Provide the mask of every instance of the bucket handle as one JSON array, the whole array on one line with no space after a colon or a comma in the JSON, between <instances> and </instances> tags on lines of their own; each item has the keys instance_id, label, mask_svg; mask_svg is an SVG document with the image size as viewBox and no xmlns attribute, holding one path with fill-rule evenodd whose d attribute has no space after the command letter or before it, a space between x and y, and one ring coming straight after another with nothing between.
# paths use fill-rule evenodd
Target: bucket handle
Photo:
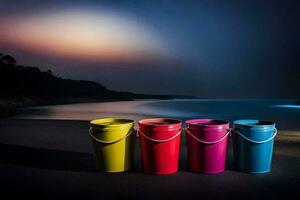
<instances>
[{"instance_id":1,"label":"bucket handle","mask_svg":"<svg viewBox=\"0 0 300 200\"><path fill-rule=\"evenodd\" d=\"M199 142L206 144L214 144L218 143L222 141L230 134L231 130L230 127L228 131L223 137L216 141L210 142L205 141L198 138L194 135L186 128L185 129L186 133L187 133L193 137L193 138Z\"/></svg>"},{"instance_id":2,"label":"bucket handle","mask_svg":"<svg viewBox=\"0 0 300 200\"><path fill-rule=\"evenodd\" d=\"M248 141L253 143L260 144L268 142L273 139L274 139L277 134L278 133L276 128L274 128L275 130L273 136L268 139L262 141L258 141L252 140L249 138L245 136L238 130L233 130L239 135Z\"/></svg>"},{"instance_id":3,"label":"bucket handle","mask_svg":"<svg viewBox=\"0 0 300 200\"><path fill-rule=\"evenodd\" d=\"M167 142L175 138L180 135L180 134L182 130L181 128L180 131L175 135L167 139L163 140L157 140L149 137L141 131L139 130L136 131L146 138L151 141L156 142L161 142L159 143L163 142Z\"/></svg>"},{"instance_id":4,"label":"bucket handle","mask_svg":"<svg viewBox=\"0 0 300 200\"><path fill-rule=\"evenodd\" d=\"M97 138L93 135L93 132L91 127L89 130L89 135L95 140L100 143L109 144L115 143L120 141L130 136L134 131L134 129L132 129L124 136L113 141L109 141L108 143L108 141L104 141Z\"/></svg>"}]
</instances>

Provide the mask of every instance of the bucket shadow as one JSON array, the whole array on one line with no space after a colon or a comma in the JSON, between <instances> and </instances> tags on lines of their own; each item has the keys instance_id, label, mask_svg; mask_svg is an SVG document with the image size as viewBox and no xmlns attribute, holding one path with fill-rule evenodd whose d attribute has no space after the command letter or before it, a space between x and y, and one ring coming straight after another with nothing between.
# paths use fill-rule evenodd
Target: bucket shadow
<instances>
[{"instance_id":1,"label":"bucket shadow","mask_svg":"<svg viewBox=\"0 0 300 200\"><path fill-rule=\"evenodd\" d=\"M37 148L12 145L4 144L0 143L0 163L12 164L35 168L44 169L54 170L75 171L80 171L91 172L95 171L94 161L92 154L86 153L56 150L41 149Z\"/></svg>"}]
</instances>

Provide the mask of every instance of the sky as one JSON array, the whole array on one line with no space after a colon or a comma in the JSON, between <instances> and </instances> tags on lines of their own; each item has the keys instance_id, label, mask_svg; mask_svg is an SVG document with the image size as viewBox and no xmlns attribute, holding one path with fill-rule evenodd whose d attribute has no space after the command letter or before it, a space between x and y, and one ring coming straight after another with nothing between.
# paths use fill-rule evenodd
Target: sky
<instances>
[{"instance_id":1,"label":"sky","mask_svg":"<svg viewBox=\"0 0 300 200\"><path fill-rule=\"evenodd\" d=\"M196 1L158 0L103 1L79 0L68 1L64 0L0 0L0 53L13 55L21 65L39 66L42 70L50 69L58 76L75 79L98 81L110 89L148 94L166 94L189 95L207 98L300 98L300 60L299 56L300 30L299 32L300 6L299 1L261 1L257 0L247 1L229 1L200 0Z\"/></svg>"}]
</instances>

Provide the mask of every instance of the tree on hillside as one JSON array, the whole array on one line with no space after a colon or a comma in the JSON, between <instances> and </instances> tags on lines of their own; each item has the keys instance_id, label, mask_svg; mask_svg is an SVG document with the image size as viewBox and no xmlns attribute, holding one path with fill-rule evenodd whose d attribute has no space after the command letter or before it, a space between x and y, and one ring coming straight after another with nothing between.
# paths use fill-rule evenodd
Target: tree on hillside
<instances>
[{"instance_id":1,"label":"tree on hillside","mask_svg":"<svg viewBox=\"0 0 300 200\"><path fill-rule=\"evenodd\" d=\"M46 72L50 75L53 75L52 70L48 69Z\"/></svg>"},{"instance_id":2,"label":"tree on hillside","mask_svg":"<svg viewBox=\"0 0 300 200\"><path fill-rule=\"evenodd\" d=\"M13 57L9 55L4 55L6 56L2 56L1 59L2 63L6 64L7 65L16 65L16 59Z\"/></svg>"}]
</instances>

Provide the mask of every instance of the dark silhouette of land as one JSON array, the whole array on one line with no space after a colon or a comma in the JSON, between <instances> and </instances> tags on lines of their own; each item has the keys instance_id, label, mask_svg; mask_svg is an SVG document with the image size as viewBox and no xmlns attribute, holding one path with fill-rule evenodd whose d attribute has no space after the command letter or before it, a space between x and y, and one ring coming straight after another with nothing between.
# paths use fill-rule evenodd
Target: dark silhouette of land
<instances>
[{"instance_id":1,"label":"dark silhouette of land","mask_svg":"<svg viewBox=\"0 0 300 200\"><path fill-rule=\"evenodd\" d=\"M0 115L9 112L13 111L16 107L25 106L57 104L87 102L110 101L118 101L140 99L171 99L175 97L184 98L184 96L158 95L153 95L137 94L129 92L122 92L110 90L98 83L90 81L66 79L53 75L52 70L42 71L37 67L18 65L16 59L9 55L0 54Z\"/></svg>"},{"instance_id":2,"label":"dark silhouette of land","mask_svg":"<svg viewBox=\"0 0 300 200\"><path fill-rule=\"evenodd\" d=\"M1 90L0 97L5 98L27 97L32 98L50 99L65 98L82 98L106 100L120 100L143 99L152 98L163 99L172 98L172 96L162 95L148 95L114 91L108 89L104 86L98 83L90 81L66 79L53 75L51 70L43 71L36 67L17 65L16 59L9 55L0 55L0 88Z\"/></svg>"}]
</instances>

